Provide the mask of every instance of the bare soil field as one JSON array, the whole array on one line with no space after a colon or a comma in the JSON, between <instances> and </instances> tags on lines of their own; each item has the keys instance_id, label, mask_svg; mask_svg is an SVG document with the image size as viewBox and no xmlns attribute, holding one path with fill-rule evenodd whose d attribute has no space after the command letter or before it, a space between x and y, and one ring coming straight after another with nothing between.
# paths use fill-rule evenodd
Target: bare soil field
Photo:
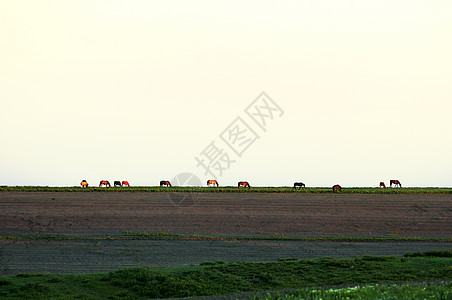
<instances>
[{"instance_id":1,"label":"bare soil field","mask_svg":"<svg viewBox=\"0 0 452 300\"><path fill-rule=\"evenodd\" d=\"M452 238L452 195L432 194L359 194L235 193L156 193L126 192L119 193L39 192L0 192L0 235L42 234L83 235L91 237L120 236L127 232L155 232L223 236L269 237L278 236L302 238L307 237L388 237L411 238ZM323 242L258 240L250 241L145 240L13 240L1 239L0 244L0 275L28 272L70 273L101 272L128 266L168 266L194 264L204 261L220 260L231 261L243 260L262 261L288 257L309 258L327 256L346 257L369 254L380 255L401 255L406 252L452 248L452 243L425 242Z\"/></svg>"},{"instance_id":2,"label":"bare soil field","mask_svg":"<svg viewBox=\"0 0 452 300\"><path fill-rule=\"evenodd\" d=\"M265 236L282 235L288 237L334 237L338 236L355 237L389 237L452 238L452 195L432 194L343 194L223 193L95 193L63 192L59 193L27 192L0 192L0 234L40 233L47 234L66 234L109 235L122 234L127 231L187 234L239 236Z\"/></svg>"},{"instance_id":3,"label":"bare soil field","mask_svg":"<svg viewBox=\"0 0 452 300\"><path fill-rule=\"evenodd\" d=\"M436 250L446 250L452 248L452 243L422 242L333 242L301 241L215 241L193 240L46 240L0 240L0 275L13 275L21 273L49 273L53 274L76 273L95 273L111 271L119 268L144 266L161 267L180 266L220 260L227 262L240 261L274 261L280 258L292 258L307 259L323 257L351 257L367 255L374 255L401 256L405 253L410 252Z\"/></svg>"}]
</instances>

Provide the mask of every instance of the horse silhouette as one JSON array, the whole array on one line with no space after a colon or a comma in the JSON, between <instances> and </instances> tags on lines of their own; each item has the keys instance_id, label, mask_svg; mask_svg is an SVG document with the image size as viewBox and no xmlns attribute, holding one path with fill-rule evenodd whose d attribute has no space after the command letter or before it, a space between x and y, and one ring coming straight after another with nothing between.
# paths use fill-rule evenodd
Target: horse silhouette
<instances>
[{"instance_id":1,"label":"horse silhouette","mask_svg":"<svg viewBox=\"0 0 452 300\"><path fill-rule=\"evenodd\" d=\"M394 187L398 187L397 186L401 188L402 186L399 180L390 180L390 187L393 187L394 184Z\"/></svg>"},{"instance_id":2,"label":"horse silhouette","mask_svg":"<svg viewBox=\"0 0 452 300\"><path fill-rule=\"evenodd\" d=\"M249 190L250 188L250 184L246 181L240 181L238 184L238 186L239 190L242 186L244 187L248 187Z\"/></svg>"},{"instance_id":3,"label":"horse silhouette","mask_svg":"<svg viewBox=\"0 0 452 300\"><path fill-rule=\"evenodd\" d=\"M130 185L128 181L122 181L122 184L120 185L130 187Z\"/></svg>"},{"instance_id":4,"label":"horse silhouette","mask_svg":"<svg viewBox=\"0 0 452 300\"><path fill-rule=\"evenodd\" d=\"M167 186L171 187L172 186L170 182L166 180L162 180L161 182L160 180L160 186L162 187L164 186L169 187Z\"/></svg>"},{"instance_id":5,"label":"horse silhouette","mask_svg":"<svg viewBox=\"0 0 452 300\"><path fill-rule=\"evenodd\" d=\"M386 186L384 182L380 182L379 187L380 188L386 188Z\"/></svg>"},{"instance_id":6,"label":"horse silhouette","mask_svg":"<svg viewBox=\"0 0 452 300\"><path fill-rule=\"evenodd\" d=\"M218 187L219 185L217 180L208 180L207 182L207 186L212 186L216 185Z\"/></svg>"},{"instance_id":7,"label":"horse silhouette","mask_svg":"<svg viewBox=\"0 0 452 300\"><path fill-rule=\"evenodd\" d=\"M342 187L338 184L334 185L332 188L333 192L337 192L342 191Z\"/></svg>"},{"instance_id":8,"label":"horse silhouette","mask_svg":"<svg viewBox=\"0 0 452 300\"><path fill-rule=\"evenodd\" d=\"M107 187L111 187L110 183L108 182L110 181L105 180L101 180L103 181L100 181L99 187L103 186Z\"/></svg>"},{"instance_id":9,"label":"horse silhouette","mask_svg":"<svg viewBox=\"0 0 452 300\"><path fill-rule=\"evenodd\" d=\"M121 182L119 181L114 181L114 187L120 186L119 187L121 186Z\"/></svg>"},{"instance_id":10,"label":"horse silhouette","mask_svg":"<svg viewBox=\"0 0 452 300\"><path fill-rule=\"evenodd\" d=\"M294 190L295 189L298 187L303 188L305 187L305 184L301 182L295 182L293 186Z\"/></svg>"},{"instance_id":11,"label":"horse silhouette","mask_svg":"<svg viewBox=\"0 0 452 300\"><path fill-rule=\"evenodd\" d=\"M82 180L81 184L80 182L82 188L87 188L88 186L88 184L86 180Z\"/></svg>"}]
</instances>

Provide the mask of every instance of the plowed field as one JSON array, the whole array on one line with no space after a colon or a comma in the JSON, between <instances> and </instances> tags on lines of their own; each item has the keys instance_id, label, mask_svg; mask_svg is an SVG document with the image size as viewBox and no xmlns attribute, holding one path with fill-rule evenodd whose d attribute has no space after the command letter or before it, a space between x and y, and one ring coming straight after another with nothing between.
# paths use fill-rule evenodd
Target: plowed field
<instances>
[{"instance_id":1,"label":"plowed field","mask_svg":"<svg viewBox=\"0 0 452 300\"><path fill-rule=\"evenodd\" d=\"M52 234L97 237L121 237L127 232L157 232L237 237L354 237L442 238L452 238L452 195L432 194L339 194L255 193L157 193L123 192L119 193L85 192L0 192L0 234L4 236L29 234L38 235ZM253 241L119 240L32 240L1 239L0 244L0 274L15 274L21 272L40 272L73 273L106 271L126 266L150 265L157 266L180 265L220 259L225 261L248 260L260 261L288 257L350 256L370 254L381 255L400 255L408 251L421 251L452 248L452 242L322 242L257 240Z\"/></svg>"}]
</instances>

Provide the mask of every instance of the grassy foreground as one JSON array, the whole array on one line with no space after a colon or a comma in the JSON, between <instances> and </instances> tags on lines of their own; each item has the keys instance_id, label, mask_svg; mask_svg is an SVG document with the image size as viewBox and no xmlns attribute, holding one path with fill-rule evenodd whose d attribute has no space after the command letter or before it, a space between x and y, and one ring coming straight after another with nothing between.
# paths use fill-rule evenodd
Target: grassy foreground
<instances>
[{"instance_id":1,"label":"grassy foreground","mask_svg":"<svg viewBox=\"0 0 452 300\"><path fill-rule=\"evenodd\" d=\"M273 295L269 293L264 296L254 296L249 299L256 300L264 299L267 300L275 299L282 300L296 300L300 299L307 300L314 300L360 299L372 300L391 299L452 299L452 282L440 282L436 284L423 283L415 284L405 284L381 285L377 284L373 285L355 286L346 288L316 289L303 289L284 295L277 293Z\"/></svg>"},{"instance_id":2,"label":"grassy foreground","mask_svg":"<svg viewBox=\"0 0 452 300\"><path fill-rule=\"evenodd\" d=\"M170 187L148 186L126 187L96 187L80 188L79 186L65 187L33 186L0 186L0 191L42 192L196 192L219 193L332 193L331 187L310 187L299 189L294 189L291 187L253 187L250 189L243 188L239 189L235 186L215 187ZM369 187L351 187L349 188L343 187L340 193L351 194L440 194L452 194L452 188L437 187L419 188L415 187L401 188L388 188L384 189Z\"/></svg>"},{"instance_id":3,"label":"grassy foreground","mask_svg":"<svg viewBox=\"0 0 452 300\"><path fill-rule=\"evenodd\" d=\"M263 291L338 285L348 285L413 281L452 281L452 252L449 250L407 254L403 257L367 256L346 259L324 258L307 260L291 259L280 259L274 262L238 262L226 263L222 261L208 262L184 267L170 268L153 268L147 267L122 269L108 273L69 275L35 274L22 274L0 277L0 298L13 299L140 299L197 296L206 295L221 295L249 291ZM316 288L317 292L302 290L295 292L289 299L305 298L302 293L310 293L312 297L307 299L335 299L318 296L327 293L328 289L320 290ZM446 295L444 291L450 291L450 282L432 285L435 294L447 296L441 299L449 299L450 293ZM416 292L417 287L408 288L400 286L405 296L410 291ZM398 293L398 287L388 293Z\"/></svg>"}]
</instances>

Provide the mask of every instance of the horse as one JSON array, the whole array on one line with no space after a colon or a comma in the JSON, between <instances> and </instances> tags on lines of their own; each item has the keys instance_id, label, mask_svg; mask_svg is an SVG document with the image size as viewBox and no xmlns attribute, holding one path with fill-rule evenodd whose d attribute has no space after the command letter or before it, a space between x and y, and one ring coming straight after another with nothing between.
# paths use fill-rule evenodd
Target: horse
<instances>
[{"instance_id":1,"label":"horse","mask_svg":"<svg viewBox=\"0 0 452 300\"><path fill-rule=\"evenodd\" d=\"M333 192L335 192L342 191L342 187L338 184L334 185L332 188Z\"/></svg>"},{"instance_id":2,"label":"horse","mask_svg":"<svg viewBox=\"0 0 452 300\"><path fill-rule=\"evenodd\" d=\"M295 182L293 186L294 190L295 189L298 187L303 188L305 187L305 184L301 182Z\"/></svg>"},{"instance_id":3,"label":"horse","mask_svg":"<svg viewBox=\"0 0 452 300\"><path fill-rule=\"evenodd\" d=\"M384 182L380 182L379 187L380 188L384 188L385 190L386 186Z\"/></svg>"},{"instance_id":4,"label":"horse","mask_svg":"<svg viewBox=\"0 0 452 300\"><path fill-rule=\"evenodd\" d=\"M240 181L238 184L238 186L239 190L242 186L244 187L248 187L249 190L250 188L250 184L246 181Z\"/></svg>"},{"instance_id":5,"label":"horse","mask_svg":"<svg viewBox=\"0 0 452 300\"><path fill-rule=\"evenodd\" d=\"M390 180L390 187L393 187L394 184L394 187L398 187L397 186L401 188L402 186L399 180Z\"/></svg>"},{"instance_id":6,"label":"horse","mask_svg":"<svg viewBox=\"0 0 452 300\"><path fill-rule=\"evenodd\" d=\"M114 181L114 187L121 186L121 182L119 181Z\"/></svg>"},{"instance_id":7,"label":"horse","mask_svg":"<svg viewBox=\"0 0 452 300\"><path fill-rule=\"evenodd\" d=\"M169 186L170 187L172 186L170 182L166 180L162 180L161 182L160 180L160 187L166 186L167 187Z\"/></svg>"},{"instance_id":8,"label":"horse","mask_svg":"<svg viewBox=\"0 0 452 300\"><path fill-rule=\"evenodd\" d=\"M219 185L217 180L208 180L207 182L207 186L210 186L208 187L216 185L218 187Z\"/></svg>"},{"instance_id":9,"label":"horse","mask_svg":"<svg viewBox=\"0 0 452 300\"><path fill-rule=\"evenodd\" d=\"M88 186L88 184L86 180L81 180L83 181L79 184L81 184L81 188L87 188Z\"/></svg>"},{"instance_id":10,"label":"horse","mask_svg":"<svg viewBox=\"0 0 452 300\"><path fill-rule=\"evenodd\" d=\"M107 187L111 187L110 183L108 182L110 181L105 180L101 180L103 181L100 181L99 187L103 186Z\"/></svg>"},{"instance_id":11,"label":"horse","mask_svg":"<svg viewBox=\"0 0 452 300\"><path fill-rule=\"evenodd\" d=\"M130 187L130 185L128 181L122 181L122 184L120 185Z\"/></svg>"}]
</instances>

